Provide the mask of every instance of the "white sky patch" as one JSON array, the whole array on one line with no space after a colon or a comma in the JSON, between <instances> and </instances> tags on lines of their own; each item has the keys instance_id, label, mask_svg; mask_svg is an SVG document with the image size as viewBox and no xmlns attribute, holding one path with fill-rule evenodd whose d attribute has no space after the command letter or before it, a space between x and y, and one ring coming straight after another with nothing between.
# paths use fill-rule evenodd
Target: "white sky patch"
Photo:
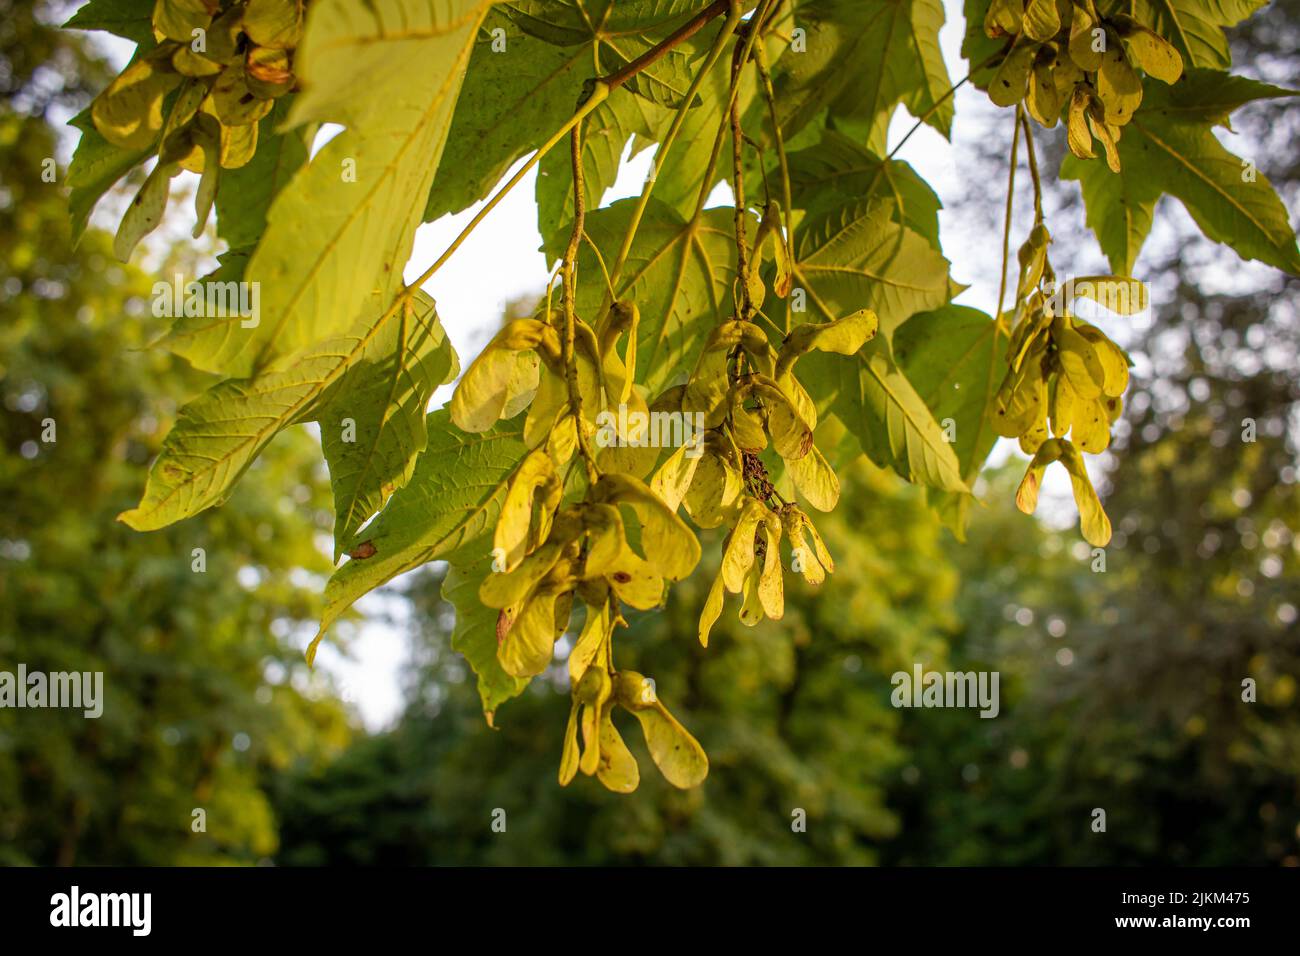
<instances>
[{"instance_id":1,"label":"white sky patch","mask_svg":"<svg viewBox=\"0 0 1300 956\"><path fill-rule=\"evenodd\" d=\"M410 604L387 587L366 595L355 606L365 617L347 651L341 649L326 636L318 648L315 667L332 678L342 700L353 709L369 731L377 732L395 725L403 708L402 682L405 671L411 666L410 625ZM303 651L313 635L306 635L301 645Z\"/></svg>"}]
</instances>

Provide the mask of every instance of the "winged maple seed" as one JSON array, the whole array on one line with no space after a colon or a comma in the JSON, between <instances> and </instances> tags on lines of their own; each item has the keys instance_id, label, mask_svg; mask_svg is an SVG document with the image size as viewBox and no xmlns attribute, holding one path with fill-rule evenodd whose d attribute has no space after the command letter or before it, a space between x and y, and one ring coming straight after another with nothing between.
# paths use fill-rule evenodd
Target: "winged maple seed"
<instances>
[{"instance_id":1,"label":"winged maple seed","mask_svg":"<svg viewBox=\"0 0 1300 956\"><path fill-rule=\"evenodd\" d=\"M1253 10L1190 0L1195 33L1139 4L1124 14L1090 0L974 0L963 53L994 103L1014 108L1003 259L1009 258L1014 176L1023 143L1033 184L1035 223L1019 252L1013 306L991 315L950 302L960 290L939 242L939 198L909 165L871 145L900 105L946 136L955 117L938 39L941 5L737 0L660 3L605 0L157 0L133 20L108 0L90 0L69 25L112 29L138 43L136 57L75 122L84 133L69 173L76 233L114 181L156 158L121 222L115 247L123 259L162 220L173 176L196 171L196 236L215 207L219 237L231 246L215 276L264 285L263 321L250 327L205 314L180 318L163 344L221 381L179 411L137 506L119 518L139 531L160 528L221 503L275 435L295 423L316 422L334 494L336 559L317 642L360 596L412 568L447 561L443 593L457 610L452 644L473 665L487 718L550 667L566 634L572 707L560 750L560 782L582 773L621 793L636 788L640 773L613 720L620 709L640 723L652 760L673 786L697 786L709 772L705 752L662 702L653 681L616 663L615 641L635 613L656 610L701 561L701 534L717 530L722 555L696 629L705 647L731 595L743 626L783 618L787 570L820 586L835 564L810 515L832 512L841 497L836 465L864 457L936 492L936 510L960 535L971 490L997 435L1016 439L1030 460L1015 502L1032 513L1046 469L1058 462L1070 476L1085 539L1102 547L1112 532L1083 460L1108 449L1129 381L1129 357L1075 308L1085 298L1119 315L1147 308L1146 286L1128 277L1164 191L1179 197L1206 234L1250 257L1300 275L1300 254L1284 207L1266 180L1244 173L1211 131L1242 104L1293 93L1230 74L1224 28ZM534 171L540 232L556 273L534 313L509 319L464 372L424 286L492 209ZM1056 282L1029 117L1048 128L1063 120L1069 149L1061 173L1081 183L1088 220L1117 274ZM507 175L448 249L409 285L401 281L419 223L470 208ZM639 196L601 205L626 144L655 145L653 169ZM427 412L435 390L460 378L448 408ZM732 208L708 206L715 185L727 181ZM320 123L343 129L315 150Z\"/></svg>"}]
</instances>

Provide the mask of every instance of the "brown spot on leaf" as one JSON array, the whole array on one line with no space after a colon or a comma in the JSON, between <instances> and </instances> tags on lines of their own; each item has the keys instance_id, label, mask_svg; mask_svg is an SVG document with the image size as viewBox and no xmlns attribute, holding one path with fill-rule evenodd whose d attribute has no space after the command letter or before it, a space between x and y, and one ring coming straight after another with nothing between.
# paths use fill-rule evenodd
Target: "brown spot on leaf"
<instances>
[{"instance_id":1,"label":"brown spot on leaf","mask_svg":"<svg viewBox=\"0 0 1300 956\"><path fill-rule=\"evenodd\" d=\"M800 439L800 456L806 456L812 449L814 441L814 437L811 430L805 430Z\"/></svg>"},{"instance_id":2,"label":"brown spot on leaf","mask_svg":"<svg viewBox=\"0 0 1300 956\"><path fill-rule=\"evenodd\" d=\"M347 552L349 557L355 560L363 560L371 557L377 553L377 549L371 540L366 540Z\"/></svg>"}]
</instances>

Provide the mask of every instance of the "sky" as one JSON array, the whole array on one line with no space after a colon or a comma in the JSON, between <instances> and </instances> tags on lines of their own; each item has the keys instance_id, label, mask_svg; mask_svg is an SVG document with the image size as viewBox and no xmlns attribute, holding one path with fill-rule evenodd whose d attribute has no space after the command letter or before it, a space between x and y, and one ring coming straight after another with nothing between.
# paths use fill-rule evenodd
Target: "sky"
<instances>
[{"instance_id":1,"label":"sky","mask_svg":"<svg viewBox=\"0 0 1300 956\"><path fill-rule=\"evenodd\" d=\"M423 285L437 302L438 314L465 367L492 334L508 301L544 290L548 275L536 224L535 169L480 224L445 265ZM317 659L321 669L332 675L369 730L378 730L393 723L402 705L401 676L411 657L402 622L407 605L386 588L360 601L359 608L376 618L387 613L392 622L368 621L346 656L326 640ZM895 158L910 162L946 204L972 187L958 165L981 137L992 136L1009 148L1012 113L993 108L983 93L966 84L955 95L956 120L951 144L929 126L922 126L907 141ZM971 286L957 301L992 312L996 306L1001 235L990 235L986 224L972 222L952 208L940 212L940 233L956 279ZM420 227L405 275L408 282L417 278L443 253L482 204ZM1076 520L1067 479L1060 469L1048 469L1040 511L1049 521L1067 523ZM947 20L940 34L941 48L953 82L966 75L960 49L964 25L959 3L946 0ZM615 185L606 193L602 205L640 192L653 155L649 149L631 160L626 157ZM188 232L193 210L173 199L165 232L178 236ZM1061 276L1107 272L1099 254L1085 262L1053 262ZM889 147L900 142L916 121L900 108L890 128ZM1101 318L1096 323L1120 342L1143 324L1141 318L1128 320L1127 331ZM1012 237L1012 253L1029 228L1027 203L1021 202ZM105 46L113 59L124 65L132 50L130 43L110 40ZM97 213L96 222L112 230L121 212L110 205ZM730 204L730 191L720 185L708 205ZM447 401L452 389L446 385L434 395L433 408ZM987 186L1001 202L1005 177ZM1005 441L995 452L995 460L1013 453ZM317 150L332 133L326 129L316 143ZM521 159L505 176L511 176L526 160ZM1085 228L1081 220L1068 227ZM304 647L311 635L300 638Z\"/></svg>"}]
</instances>

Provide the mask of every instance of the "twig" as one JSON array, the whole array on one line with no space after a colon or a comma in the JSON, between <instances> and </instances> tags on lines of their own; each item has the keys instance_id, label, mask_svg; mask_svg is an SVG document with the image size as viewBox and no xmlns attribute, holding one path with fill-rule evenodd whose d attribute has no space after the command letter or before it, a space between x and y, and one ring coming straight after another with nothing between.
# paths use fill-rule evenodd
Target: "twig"
<instances>
[{"instance_id":1,"label":"twig","mask_svg":"<svg viewBox=\"0 0 1300 956\"><path fill-rule=\"evenodd\" d=\"M1019 119L1024 132L1027 150L1028 164L1034 191L1035 225L1043 223L1042 198L1042 192L1031 128L1028 117L1024 111L1019 111Z\"/></svg>"},{"instance_id":2,"label":"twig","mask_svg":"<svg viewBox=\"0 0 1300 956\"><path fill-rule=\"evenodd\" d=\"M668 131L653 157L651 171L642 189L611 273L611 280L616 283L620 276L628 258L657 177L657 169L662 166L686 118L686 114L703 81L718 59L727 40L734 31L740 17L740 0L728 0L728 14L703 63L693 79L682 101L678 107ZM705 9L712 10L717 4Z\"/></svg>"},{"instance_id":3,"label":"twig","mask_svg":"<svg viewBox=\"0 0 1300 956\"><path fill-rule=\"evenodd\" d=\"M582 123L573 128L571 135L571 155L575 219L565 253L562 274L563 306L564 315L563 351L570 409L574 421L578 447L584 462L589 485L595 485L599 474L583 423L581 395L579 386L575 342L576 334L576 262L579 246L584 233L585 201L582 156Z\"/></svg>"},{"instance_id":4,"label":"twig","mask_svg":"<svg viewBox=\"0 0 1300 956\"><path fill-rule=\"evenodd\" d=\"M1009 261L1010 233L1012 216L1015 175L1018 153L1020 126L1019 121L1021 108L1018 104L1010 158L1002 247L1002 258L1000 284L995 320L1001 328L1003 324L1002 314L1006 288L1007 270Z\"/></svg>"},{"instance_id":5,"label":"twig","mask_svg":"<svg viewBox=\"0 0 1300 956\"><path fill-rule=\"evenodd\" d=\"M768 108L773 130L774 144L777 152L779 169L781 178L784 228L787 260L793 264L792 191L789 170L783 135L777 116L774 88L771 77L765 49L761 42L755 47L755 61ZM787 324L786 333L790 331L788 324L791 313L786 309Z\"/></svg>"},{"instance_id":6,"label":"twig","mask_svg":"<svg viewBox=\"0 0 1300 956\"><path fill-rule=\"evenodd\" d=\"M917 120L896 146L892 149L886 157L886 161L892 159L913 134L928 120L939 107L957 92L975 73L989 65L996 59L1004 54L1004 50L999 50L971 68L967 75L951 87L939 98L933 102Z\"/></svg>"}]
</instances>

